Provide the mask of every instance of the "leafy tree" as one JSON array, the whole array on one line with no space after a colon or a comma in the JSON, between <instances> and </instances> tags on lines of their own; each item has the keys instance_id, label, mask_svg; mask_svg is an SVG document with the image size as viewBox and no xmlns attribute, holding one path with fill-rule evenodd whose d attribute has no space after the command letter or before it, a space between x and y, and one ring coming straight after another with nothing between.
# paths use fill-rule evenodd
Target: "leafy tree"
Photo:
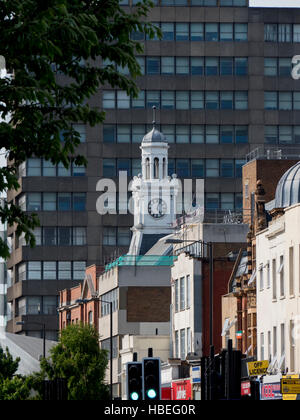
<instances>
[{"instance_id":1,"label":"leafy tree","mask_svg":"<svg viewBox=\"0 0 300 420\"><path fill-rule=\"evenodd\" d=\"M19 364L20 358L13 359L12 355L10 353L8 348L4 351L0 345L0 400L25 400L29 398L30 390L30 384L28 378L24 377L20 375L15 375Z\"/></svg>"},{"instance_id":2,"label":"leafy tree","mask_svg":"<svg viewBox=\"0 0 300 420\"><path fill-rule=\"evenodd\" d=\"M70 325L62 330L58 344L50 350L50 358L41 360L41 372L35 375L33 387L39 392L41 399L42 393L42 380L46 379L55 380L53 379L63 378L67 380L68 396L68 400L101 400L109 398L108 386L104 383L105 373L108 361L107 356L107 351L99 348L99 337L97 332L93 326L80 324Z\"/></svg>"},{"instance_id":3,"label":"leafy tree","mask_svg":"<svg viewBox=\"0 0 300 420\"><path fill-rule=\"evenodd\" d=\"M126 91L128 95L136 96L138 92L134 79L140 74L140 68L134 55L143 51L143 44L131 39L130 34L134 31L142 32L152 38L159 32L151 23L146 22L146 17L152 4L150 0L142 0L129 14L119 4L119 0L6 0L0 2L0 11L1 55L6 59L6 67L13 70L13 77L0 78L0 113L5 120L0 123L0 148L4 148L8 153L9 166L0 169L0 192L8 189L17 190L19 187L17 171L20 163L33 156L51 161L53 164L62 163L67 168L72 160L78 165L86 164L86 158L76 155L76 148L80 142L79 134L74 128L73 124L79 122L93 126L102 122L106 116L99 108L91 108L87 103L87 99L95 95L101 85L108 84ZM16 204L4 202L0 208L0 218L10 226L17 224L16 232L18 236L24 231L26 241L33 247L35 243L33 229L40 224L36 215L24 213ZM0 256L9 257L9 251L6 244L0 239ZM117 71L116 65L129 68L129 77ZM100 60L108 60L112 63L100 67Z\"/></svg>"}]
</instances>

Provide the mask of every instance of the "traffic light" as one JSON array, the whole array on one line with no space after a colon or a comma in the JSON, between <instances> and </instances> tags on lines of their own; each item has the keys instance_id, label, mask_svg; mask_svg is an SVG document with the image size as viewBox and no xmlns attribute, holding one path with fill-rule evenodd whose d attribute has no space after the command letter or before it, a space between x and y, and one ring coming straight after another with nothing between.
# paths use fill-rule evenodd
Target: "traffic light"
<instances>
[{"instance_id":1,"label":"traffic light","mask_svg":"<svg viewBox=\"0 0 300 420\"><path fill-rule=\"evenodd\" d=\"M138 401L143 399L143 392L142 369L142 364L143 363L134 361L132 362L128 362L127 365L127 399L129 400Z\"/></svg>"},{"instance_id":2,"label":"traffic light","mask_svg":"<svg viewBox=\"0 0 300 420\"><path fill-rule=\"evenodd\" d=\"M160 377L161 373L160 358L147 357L149 358L143 358L143 390L144 400L161 400L161 382Z\"/></svg>"}]
</instances>

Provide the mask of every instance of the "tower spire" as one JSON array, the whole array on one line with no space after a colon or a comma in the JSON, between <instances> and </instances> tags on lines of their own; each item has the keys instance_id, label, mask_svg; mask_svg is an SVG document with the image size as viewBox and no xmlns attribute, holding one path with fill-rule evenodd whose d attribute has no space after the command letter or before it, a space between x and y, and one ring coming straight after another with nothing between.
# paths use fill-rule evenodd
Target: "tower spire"
<instances>
[{"instance_id":1,"label":"tower spire","mask_svg":"<svg viewBox=\"0 0 300 420\"><path fill-rule=\"evenodd\" d=\"M152 120L153 127L155 130L156 120L156 106L154 106L152 107L153 111L153 122Z\"/></svg>"}]
</instances>

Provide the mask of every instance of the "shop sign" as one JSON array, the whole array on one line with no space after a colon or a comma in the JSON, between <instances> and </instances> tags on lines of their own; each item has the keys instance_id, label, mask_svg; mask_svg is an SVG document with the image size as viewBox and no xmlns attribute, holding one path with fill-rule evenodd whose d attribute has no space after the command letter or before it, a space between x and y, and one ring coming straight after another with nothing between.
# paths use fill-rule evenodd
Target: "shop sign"
<instances>
[{"instance_id":1,"label":"shop sign","mask_svg":"<svg viewBox=\"0 0 300 420\"><path fill-rule=\"evenodd\" d=\"M192 382L195 383L200 383L201 381L200 366L193 366L192 369Z\"/></svg>"},{"instance_id":2,"label":"shop sign","mask_svg":"<svg viewBox=\"0 0 300 420\"><path fill-rule=\"evenodd\" d=\"M246 382L241 382L241 396L251 396L251 386L250 381L244 381Z\"/></svg>"},{"instance_id":3,"label":"shop sign","mask_svg":"<svg viewBox=\"0 0 300 420\"><path fill-rule=\"evenodd\" d=\"M172 400L191 400L192 398L192 389L190 380L182 380L184 381L172 382L172 393L173 395Z\"/></svg>"},{"instance_id":4,"label":"shop sign","mask_svg":"<svg viewBox=\"0 0 300 420\"><path fill-rule=\"evenodd\" d=\"M260 396L261 400L281 400L282 398L280 383L281 382L277 382L273 383L269 383L261 384L260 387Z\"/></svg>"},{"instance_id":5,"label":"shop sign","mask_svg":"<svg viewBox=\"0 0 300 420\"><path fill-rule=\"evenodd\" d=\"M249 378L251 376L265 375L269 366L269 362L268 360L264 360L262 361L248 362L247 365L248 370L248 374Z\"/></svg>"},{"instance_id":6,"label":"shop sign","mask_svg":"<svg viewBox=\"0 0 300 420\"><path fill-rule=\"evenodd\" d=\"M300 394L300 379L298 378L282 378L281 381L281 390L282 394Z\"/></svg>"}]
</instances>

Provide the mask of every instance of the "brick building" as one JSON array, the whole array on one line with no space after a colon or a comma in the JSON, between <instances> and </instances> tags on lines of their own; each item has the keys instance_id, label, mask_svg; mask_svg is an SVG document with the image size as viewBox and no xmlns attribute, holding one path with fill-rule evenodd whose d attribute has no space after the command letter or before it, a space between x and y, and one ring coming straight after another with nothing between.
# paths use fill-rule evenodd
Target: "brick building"
<instances>
[{"instance_id":1,"label":"brick building","mask_svg":"<svg viewBox=\"0 0 300 420\"><path fill-rule=\"evenodd\" d=\"M99 275L104 271L102 266L91 265L93 266L87 267L85 277L83 282L72 288L60 291L59 296L59 329L61 330L70 324L77 324L81 322L92 324L98 331L99 313L99 303L97 300L98 281Z\"/></svg>"},{"instance_id":2,"label":"brick building","mask_svg":"<svg viewBox=\"0 0 300 420\"><path fill-rule=\"evenodd\" d=\"M246 240L246 255L241 253L238 261L233 270L228 286L228 292L223 298L222 316L224 325L228 321L224 338L232 338L237 348L249 356L257 357L257 317L256 294L256 280L259 270L256 263L256 234L267 226L267 218L271 218L265 210L273 207L273 202L278 181L288 169L298 162L298 153L297 149L286 151L278 149L268 150L263 148L248 156L248 162L243 168L243 196L244 208L251 210L244 213L244 221L249 223L249 229ZM240 332L237 337L235 332Z\"/></svg>"}]
</instances>

